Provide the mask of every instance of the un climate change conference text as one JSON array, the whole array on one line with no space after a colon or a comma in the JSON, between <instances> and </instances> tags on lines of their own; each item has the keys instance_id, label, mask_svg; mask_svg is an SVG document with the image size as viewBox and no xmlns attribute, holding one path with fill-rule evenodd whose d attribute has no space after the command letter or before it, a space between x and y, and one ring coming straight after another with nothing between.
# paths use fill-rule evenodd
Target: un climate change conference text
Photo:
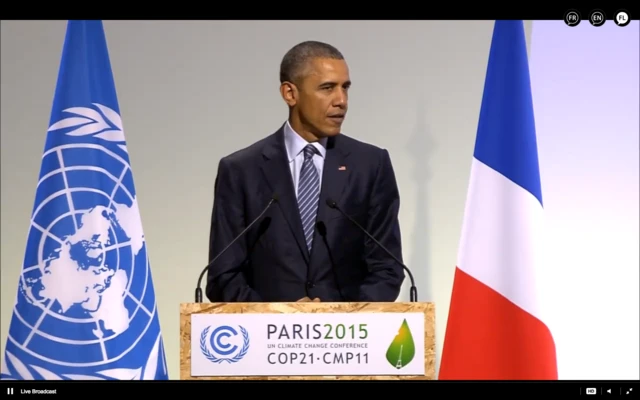
<instances>
[{"instance_id":1,"label":"un climate change conference text","mask_svg":"<svg viewBox=\"0 0 640 400\"><path fill-rule=\"evenodd\" d=\"M318 363L329 364L366 364L370 360L367 351L367 343L335 342L337 340L365 340L368 336L367 324L325 324L267 324L267 339L278 343L268 343L268 348L281 350L267 353L267 360L269 364L314 364ZM305 341L296 343L286 342L285 341L296 340ZM355 349L355 351L339 351L344 349Z\"/></svg>"}]
</instances>

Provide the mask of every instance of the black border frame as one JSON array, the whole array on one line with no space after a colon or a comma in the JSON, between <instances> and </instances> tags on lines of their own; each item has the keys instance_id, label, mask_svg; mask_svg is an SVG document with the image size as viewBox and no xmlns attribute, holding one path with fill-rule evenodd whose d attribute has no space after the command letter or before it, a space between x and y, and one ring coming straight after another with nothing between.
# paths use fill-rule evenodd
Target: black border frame
<instances>
[{"instance_id":1,"label":"black border frame","mask_svg":"<svg viewBox=\"0 0 640 400\"><path fill-rule=\"evenodd\" d=\"M479 395L528 397L535 395L561 397L589 396L586 392L586 388L595 388L597 396L623 396L630 399L637 398L640 391L640 381L621 380L611 381L439 381L395 380L391 381L371 380L348 381L344 380L314 380L304 381L270 380L202 380L184 381L171 380L167 381L1 381L0 393L5 399L26 394L20 394L22 390L46 390L55 392L50 394L69 396L79 395L108 396L115 395L137 397L136 391L140 391L143 396L155 395L162 396L169 396L168 390L189 392L179 394L196 396L201 393L207 396L219 397L225 389L244 394L251 390L260 390L260 397L282 394L284 390L297 396L321 395L316 390L338 390L345 394L347 390L355 390L357 384L358 397L379 395L384 386L405 385L417 392L416 396L442 395L446 396L469 395ZM629 395L624 394L630 387L634 391ZM392 391L398 388L387 388ZM367 395L368 390L373 393Z\"/></svg>"},{"instance_id":2,"label":"black border frame","mask_svg":"<svg viewBox=\"0 0 640 400\"><path fill-rule=\"evenodd\" d=\"M596 10L602 11L607 21L613 22L616 11L623 10L628 12L632 20L638 20L640 16L640 7L638 3L617 1L608 3L601 2L578 6L578 2L547 3L547 5L522 3L505 8L496 2L492 5L484 3L468 3L469 7L462 7L456 3L428 6L421 3L416 7L360 8L337 5L333 10L329 4L325 13L306 13L295 7L288 8L285 4L257 3L250 7L245 4L229 2L214 6L213 2L204 7L178 7L172 3L170 8L157 7L134 13L130 4L121 4L116 0L109 1L108 7L96 7L89 13L86 2L76 4L71 0L62 7L57 3L42 3L37 8L28 2L19 2L3 12L2 19L116 19L120 20L151 19L176 20L193 19L200 20L217 19L221 20L230 19L250 20L254 19L273 20L303 19L308 20L320 19L339 20L479 20L513 19L532 20L563 20L570 10L578 11L582 23L587 23L591 13Z\"/></svg>"}]
</instances>

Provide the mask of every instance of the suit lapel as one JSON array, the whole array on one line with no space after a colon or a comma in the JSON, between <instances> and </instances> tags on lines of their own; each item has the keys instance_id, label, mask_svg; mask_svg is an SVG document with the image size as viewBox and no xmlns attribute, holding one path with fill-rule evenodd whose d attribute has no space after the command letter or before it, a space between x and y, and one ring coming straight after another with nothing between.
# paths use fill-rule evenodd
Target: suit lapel
<instances>
[{"instance_id":1,"label":"suit lapel","mask_svg":"<svg viewBox=\"0 0 640 400\"><path fill-rule=\"evenodd\" d=\"M293 233L296 240L306 262L309 263L309 257L302 226L298 210L298 206L290 170L287 159L284 142L284 133L282 128L274 134L263 150L263 155L264 161L261 166L262 171L266 179L274 194L279 195L278 204Z\"/></svg>"},{"instance_id":2,"label":"suit lapel","mask_svg":"<svg viewBox=\"0 0 640 400\"><path fill-rule=\"evenodd\" d=\"M339 142L339 136L331 138L328 143L327 148L326 159L324 164L321 191L317 220L326 223L329 208L326 203L328 199L339 202L350 173L346 160L348 153L345 149L338 146Z\"/></svg>"}]
</instances>

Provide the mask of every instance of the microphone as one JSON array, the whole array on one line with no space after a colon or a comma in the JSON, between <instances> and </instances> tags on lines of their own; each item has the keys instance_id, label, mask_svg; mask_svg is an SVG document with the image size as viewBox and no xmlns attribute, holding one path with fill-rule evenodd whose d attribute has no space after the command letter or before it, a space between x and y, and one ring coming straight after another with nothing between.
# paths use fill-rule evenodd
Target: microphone
<instances>
[{"instance_id":1,"label":"microphone","mask_svg":"<svg viewBox=\"0 0 640 400\"><path fill-rule=\"evenodd\" d=\"M413 276L409 268L405 265L376 239L364 228L356 221L352 217L348 215L338 206L336 202L331 199L327 199L326 203L329 207L337 210L359 229L369 237L372 241L389 255L393 259L406 271L409 276L411 284L410 293L410 302L417 302L417 289L415 285L415 281Z\"/></svg>"},{"instance_id":2,"label":"microphone","mask_svg":"<svg viewBox=\"0 0 640 400\"><path fill-rule=\"evenodd\" d=\"M316 223L316 227L323 240L324 244L325 244L331 265L334 278L338 292L343 302L345 299L344 295L343 295L341 290L335 263L332 254L327 238L327 231L326 226L323 221L319 221Z\"/></svg>"},{"instance_id":3,"label":"microphone","mask_svg":"<svg viewBox=\"0 0 640 400\"><path fill-rule=\"evenodd\" d=\"M208 270L211 265L221 256L239 239L244 236L249 229L259 220L262 218L265 213L266 213L273 203L278 201L278 197L277 194L274 194L268 204L258 216L241 232L221 251L206 265L200 274L198 280L197 287L195 291L195 303L202 303L202 295L203 297L201 286L202 279L203 279L205 274Z\"/></svg>"}]
</instances>

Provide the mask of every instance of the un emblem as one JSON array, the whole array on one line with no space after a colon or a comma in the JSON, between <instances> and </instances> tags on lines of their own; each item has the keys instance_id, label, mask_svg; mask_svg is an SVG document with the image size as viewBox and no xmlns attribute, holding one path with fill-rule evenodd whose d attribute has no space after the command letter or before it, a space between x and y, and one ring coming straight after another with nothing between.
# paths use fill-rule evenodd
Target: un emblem
<instances>
[{"instance_id":1,"label":"un emblem","mask_svg":"<svg viewBox=\"0 0 640 400\"><path fill-rule=\"evenodd\" d=\"M153 379L160 368L164 368L162 343L145 239L138 208L138 203L120 117L116 111L100 104L91 107L75 107L64 110L69 116L54 123L49 129L50 138L42 158L42 167L31 224L11 329L8 335L7 360L14 372L3 369L2 378L38 379L39 375L46 379Z\"/></svg>"},{"instance_id":2,"label":"un emblem","mask_svg":"<svg viewBox=\"0 0 640 400\"><path fill-rule=\"evenodd\" d=\"M230 326L223 325L216 328L209 334L211 326L204 329L200 336L200 349L203 355L210 361L214 363L220 363L224 362L233 363L240 361L248 352L250 344L249 336L247 330L243 327L239 325L239 331Z\"/></svg>"}]
</instances>

